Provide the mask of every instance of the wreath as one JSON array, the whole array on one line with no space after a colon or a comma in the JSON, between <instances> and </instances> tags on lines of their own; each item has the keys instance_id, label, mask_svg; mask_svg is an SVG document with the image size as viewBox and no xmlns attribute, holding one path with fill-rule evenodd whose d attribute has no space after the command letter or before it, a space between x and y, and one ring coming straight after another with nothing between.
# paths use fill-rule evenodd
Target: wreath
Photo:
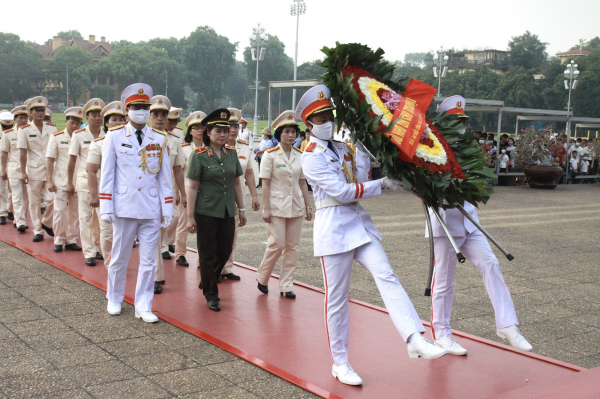
<instances>
[{"instance_id":1,"label":"wreath","mask_svg":"<svg viewBox=\"0 0 600 399\"><path fill-rule=\"evenodd\" d=\"M411 190L423 199L427 205L437 208L442 206L445 199L451 208L455 203L462 204L467 201L475 205L487 202L493 192L492 180L497 178L493 171L486 167L486 157L476 144L469 128L463 133L464 127L456 115L429 111L428 108L436 89L421 82L404 77L393 79L394 65L384 60L382 48L375 51L362 44L337 44L334 48L324 47L321 51L326 55L321 65L327 70L323 76L323 82L331 91L332 99L337 106L338 124L344 122L353 133L355 142L361 142L381 165L383 175L401 180L406 190Z\"/></svg>"}]
</instances>

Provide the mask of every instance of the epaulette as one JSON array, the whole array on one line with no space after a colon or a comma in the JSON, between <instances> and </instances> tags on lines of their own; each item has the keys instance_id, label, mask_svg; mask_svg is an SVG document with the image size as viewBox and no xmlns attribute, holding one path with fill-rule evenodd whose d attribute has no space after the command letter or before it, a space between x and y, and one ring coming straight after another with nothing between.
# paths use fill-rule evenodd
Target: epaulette
<instances>
[{"instance_id":1,"label":"epaulette","mask_svg":"<svg viewBox=\"0 0 600 399\"><path fill-rule=\"evenodd\" d=\"M30 126L30 124L26 124L22 126L20 126L21 129L26 128Z\"/></svg>"},{"instance_id":2,"label":"epaulette","mask_svg":"<svg viewBox=\"0 0 600 399\"><path fill-rule=\"evenodd\" d=\"M99 137L93 140L94 142L102 140L106 138L106 136L102 136L100 137Z\"/></svg>"},{"instance_id":3,"label":"epaulette","mask_svg":"<svg viewBox=\"0 0 600 399\"><path fill-rule=\"evenodd\" d=\"M225 147L226 149L233 150L237 150L236 147L232 146L226 144Z\"/></svg>"},{"instance_id":4,"label":"epaulette","mask_svg":"<svg viewBox=\"0 0 600 399\"><path fill-rule=\"evenodd\" d=\"M198 154L204 153L204 152L208 151L208 148L206 147L203 147L195 149L195 152Z\"/></svg>"},{"instance_id":5,"label":"epaulette","mask_svg":"<svg viewBox=\"0 0 600 399\"><path fill-rule=\"evenodd\" d=\"M125 126L123 125L118 125L120 126L116 126L112 128L109 128L109 131L117 130L122 128Z\"/></svg>"},{"instance_id":6,"label":"epaulette","mask_svg":"<svg viewBox=\"0 0 600 399\"><path fill-rule=\"evenodd\" d=\"M12 128L10 129L6 130L2 133L8 133L14 130L14 128Z\"/></svg>"},{"instance_id":7,"label":"epaulette","mask_svg":"<svg viewBox=\"0 0 600 399\"><path fill-rule=\"evenodd\" d=\"M237 142L245 145L249 145L249 142L243 140L239 140L238 138Z\"/></svg>"},{"instance_id":8,"label":"epaulette","mask_svg":"<svg viewBox=\"0 0 600 399\"><path fill-rule=\"evenodd\" d=\"M56 127L56 125L51 122L46 122L46 124L51 126Z\"/></svg>"},{"instance_id":9,"label":"epaulette","mask_svg":"<svg viewBox=\"0 0 600 399\"><path fill-rule=\"evenodd\" d=\"M81 128L81 129L76 130L72 133L77 133L85 130L85 128Z\"/></svg>"},{"instance_id":10,"label":"epaulette","mask_svg":"<svg viewBox=\"0 0 600 399\"><path fill-rule=\"evenodd\" d=\"M302 153L300 152L302 152L299 148L295 147L291 147L298 152Z\"/></svg>"},{"instance_id":11,"label":"epaulette","mask_svg":"<svg viewBox=\"0 0 600 399\"><path fill-rule=\"evenodd\" d=\"M65 132L61 130L61 131L56 132L52 135L56 136L61 134Z\"/></svg>"},{"instance_id":12,"label":"epaulette","mask_svg":"<svg viewBox=\"0 0 600 399\"><path fill-rule=\"evenodd\" d=\"M166 132L162 131L152 128L153 131L160 134L165 136L165 137L169 135Z\"/></svg>"},{"instance_id":13,"label":"epaulette","mask_svg":"<svg viewBox=\"0 0 600 399\"><path fill-rule=\"evenodd\" d=\"M266 151L268 153L269 153L279 150L279 146L277 146L272 148L271 148Z\"/></svg>"},{"instance_id":14,"label":"epaulette","mask_svg":"<svg viewBox=\"0 0 600 399\"><path fill-rule=\"evenodd\" d=\"M183 142L181 146L183 147L190 146L190 143L185 142L184 144Z\"/></svg>"},{"instance_id":15,"label":"epaulette","mask_svg":"<svg viewBox=\"0 0 600 399\"><path fill-rule=\"evenodd\" d=\"M183 130L181 127L177 126L176 125L175 129Z\"/></svg>"},{"instance_id":16,"label":"epaulette","mask_svg":"<svg viewBox=\"0 0 600 399\"><path fill-rule=\"evenodd\" d=\"M169 133L169 134L177 138L179 138L181 137L177 134L170 132Z\"/></svg>"},{"instance_id":17,"label":"epaulette","mask_svg":"<svg viewBox=\"0 0 600 399\"><path fill-rule=\"evenodd\" d=\"M316 142L312 142L306 147L305 152L313 152L313 151L317 145L317 143Z\"/></svg>"}]
</instances>

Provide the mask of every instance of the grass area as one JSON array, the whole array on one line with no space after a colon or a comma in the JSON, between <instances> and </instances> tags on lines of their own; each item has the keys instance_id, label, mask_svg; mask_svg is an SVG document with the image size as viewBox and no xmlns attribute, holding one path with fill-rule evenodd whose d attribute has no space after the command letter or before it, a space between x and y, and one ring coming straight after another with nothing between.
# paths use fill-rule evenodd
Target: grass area
<instances>
[{"instance_id":1,"label":"grass area","mask_svg":"<svg viewBox=\"0 0 600 399\"><path fill-rule=\"evenodd\" d=\"M64 113L53 113L52 118L52 123L56 124L56 126L59 131L65 129L65 118ZM259 136L263 129L267 126L268 122L267 120L258 120L258 133ZM178 125L180 127L185 131L186 129L185 124L183 119ZM250 120L247 127L251 130L253 130L253 120ZM305 125L302 121L299 125L302 130L307 130Z\"/></svg>"}]
</instances>

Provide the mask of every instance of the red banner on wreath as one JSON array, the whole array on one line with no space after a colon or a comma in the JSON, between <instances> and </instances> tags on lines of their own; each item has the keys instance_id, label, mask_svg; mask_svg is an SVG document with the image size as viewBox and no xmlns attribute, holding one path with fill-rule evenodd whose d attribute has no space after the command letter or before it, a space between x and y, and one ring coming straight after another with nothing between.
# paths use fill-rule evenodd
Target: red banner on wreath
<instances>
[{"instance_id":1,"label":"red banner on wreath","mask_svg":"<svg viewBox=\"0 0 600 399\"><path fill-rule=\"evenodd\" d=\"M386 134L391 140L400 150L399 158L403 161L410 162L415 154L417 147L426 127L425 115L417 106L417 102L410 98L403 96L393 116L392 121L399 119L394 126L391 132Z\"/></svg>"}]
</instances>

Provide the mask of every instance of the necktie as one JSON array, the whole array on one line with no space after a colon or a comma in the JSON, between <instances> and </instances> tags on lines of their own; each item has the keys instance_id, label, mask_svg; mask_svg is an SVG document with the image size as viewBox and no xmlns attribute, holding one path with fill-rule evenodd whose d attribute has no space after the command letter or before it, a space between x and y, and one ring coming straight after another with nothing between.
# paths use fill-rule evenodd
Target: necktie
<instances>
[{"instance_id":1,"label":"necktie","mask_svg":"<svg viewBox=\"0 0 600 399\"><path fill-rule=\"evenodd\" d=\"M137 140L138 138L138 142L141 146L143 140L142 137L142 132L141 130L137 130L136 132Z\"/></svg>"},{"instance_id":2,"label":"necktie","mask_svg":"<svg viewBox=\"0 0 600 399\"><path fill-rule=\"evenodd\" d=\"M327 145L330 150L337 156L339 157L339 156L333 145L331 141L330 142L329 140Z\"/></svg>"}]
</instances>

